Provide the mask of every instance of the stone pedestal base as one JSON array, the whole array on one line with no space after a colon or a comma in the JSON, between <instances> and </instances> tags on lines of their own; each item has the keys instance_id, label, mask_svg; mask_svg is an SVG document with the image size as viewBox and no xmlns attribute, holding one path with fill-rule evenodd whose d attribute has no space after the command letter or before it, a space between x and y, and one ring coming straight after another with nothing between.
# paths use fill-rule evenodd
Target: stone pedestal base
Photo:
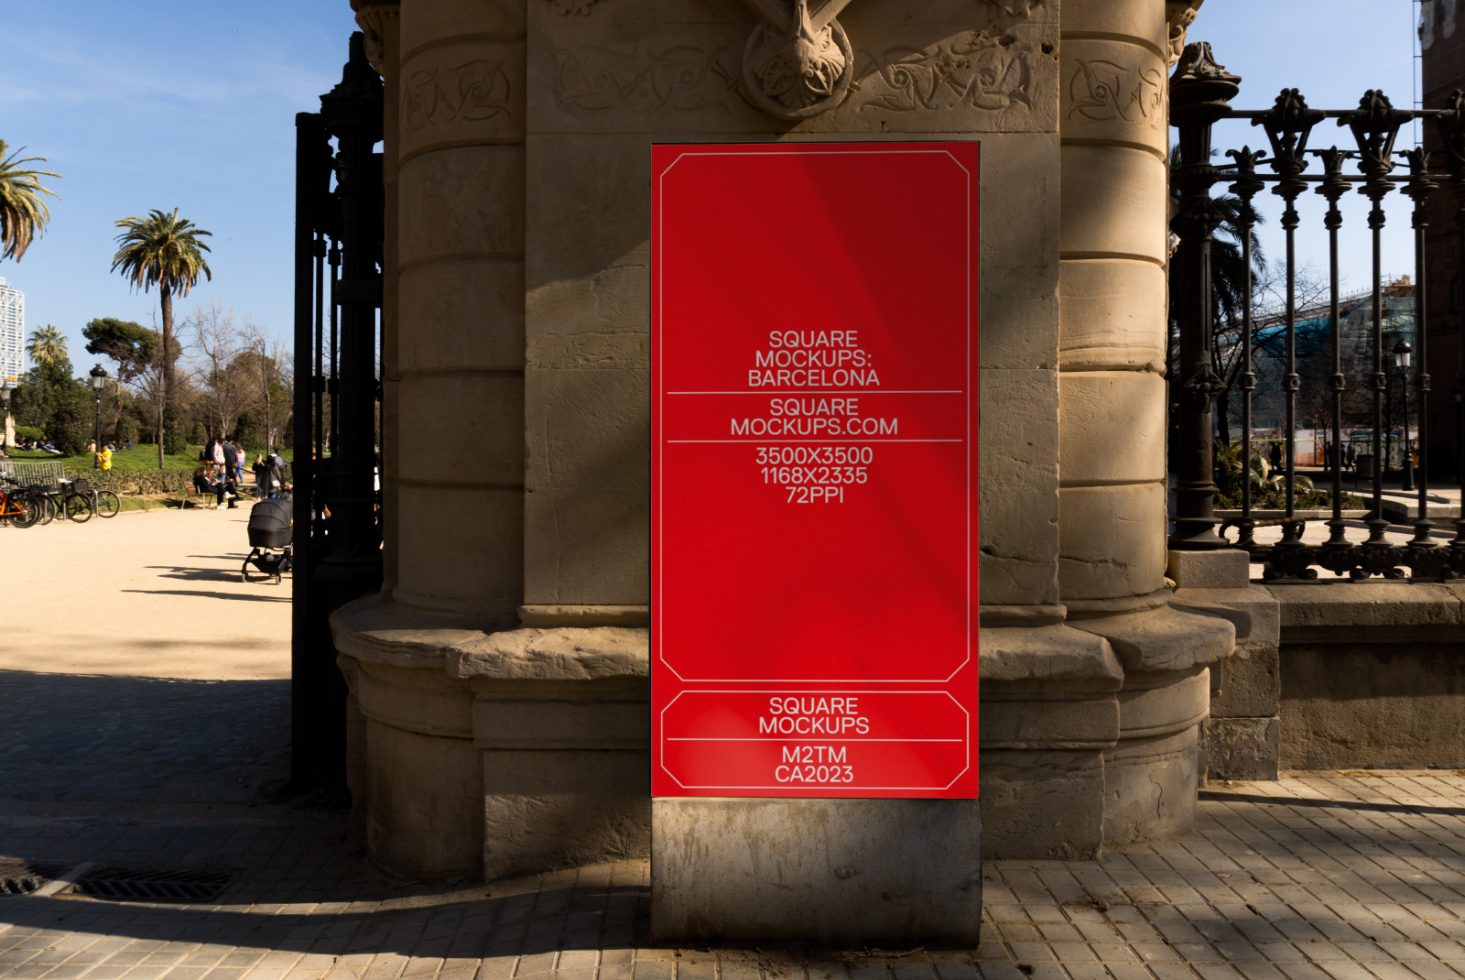
<instances>
[{"instance_id":1,"label":"stone pedestal base","mask_svg":"<svg viewBox=\"0 0 1465 980\"><path fill-rule=\"evenodd\" d=\"M1236 653L1211 667L1210 719L1205 728L1202 776L1223 779L1276 779L1278 774L1280 681L1279 672L1279 603L1265 588L1249 584L1250 555L1240 550L1229 549L1207 552L1169 552L1168 573L1177 585L1172 604L1239 617Z\"/></svg>"},{"instance_id":2,"label":"stone pedestal base","mask_svg":"<svg viewBox=\"0 0 1465 980\"><path fill-rule=\"evenodd\" d=\"M983 852L987 858L1091 858L1107 845L1156 839L1181 831L1193 820L1199 767L1199 726L1205 721L1209 691L1207 667L1230 654L1235 644L1235 628L1230 618L1181 611L1153 598L1143 607L1101 616L1088 609L1086 618L1032 627L984 627L981 631Z\"/></svg>"},{"instance_id":3,"label":"stone pedestal base","mask_svg":"<svg viewBox=\"0 0 1465 980\"><path fill-rule=\"evenodd\" d=\"M347 769L357 823L373 862L399 873L417 876L480 875L487 879L647 854L649 838L647 631L633 628L532 628L491 633L464 627L450 619L375 597L345 606L333 618L335 644L351 691Z\"/></svg>"},{"instance_id":4,"label":"stone pedestal base","mask_svg":"<svg viewBox=\"0 0 1465 980\"><path fill-rule=\"evenodd\" d=\"M904 947L927 944L977 945L981 918L980 808L976 800L868 800L696 799L656 799L652 811L652 940L657 943L808 942L831 947L848 945Z\"/></svg>"}]
</instances>

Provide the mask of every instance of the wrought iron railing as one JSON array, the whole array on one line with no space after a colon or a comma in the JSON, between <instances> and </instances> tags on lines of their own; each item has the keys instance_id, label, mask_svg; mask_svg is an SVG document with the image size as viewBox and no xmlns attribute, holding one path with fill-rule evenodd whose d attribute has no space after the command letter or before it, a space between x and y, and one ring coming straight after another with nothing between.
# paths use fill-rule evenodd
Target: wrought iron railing
<instances>
[{"instance_id":1,"label":"wrought iron railing","mask_svg":"<svg viewBox=\"0 0 1465 980\"><path fill-rule=\"evenodd\" d=\"M1313 579L1321 568L1360 580L1372 576L1446 578L1465 572L1465 520L1455 519L1453 538L1430 519L1430 413L1424 409L1430 386L1427 244L1429 204L1436 194L1453 194L1460 255L1465 257L1465 95L1457 92L1444 108L1397 110L1381 92L1368 91L1353 110L1313 110L1298 89L1283 90L1270 109L1251 111L1231 108L1241 81L1214 61L1208 43L1188 45L1170 82L1171 122L1179 132L1172 177L1177 203L1172 229L1179 239L1172 261L1172 316L1178 336L1178 360L1172 367L1174 508L1170 547L1186 551L1238 547L1249 551L1268 579ZM1384 507L1384 415L1389 387L1382 268L1387 201L1392 193L1412 200L1414 337L1403 402L1407 414L1411 386L1419 409L1416 514L1411 537L1392 532ZM1326 449L1321 475L1328 488L1326 539L1307 534L1308 516L1298 511L1297 433L1299 393L1304 389L1298 358L1298 200L1308 190L1323 198L1329 262L1326 338L1318 347L1331 361L1309 372L1326 390ZM1266 189L1281 199L1285 257L1282 309L1266 335L1278 359L1280 452L1281 513L1268 519L1255 505L1253 468L1260 470L1253 412L1257 389L1258 324L1253 308L1252 234L1259 219L1255 198ZM1229 385L1215 369L1216 311L1212 278L1212 253L1216 232L1228 215L1216 198L1218 187L1229 194L1231 230L1242 253L1236 378L1241 413L1239 508L1223 520L1217 513L1215 402ZM1339 201L1355 190L1367 199L1372 261L1371 304L1361 377L1347 375L1340 321L1339 236L1345 222ZM1373 460L1367 516L1361 523L1345 520L1344 397L1352 385L1368 390L1364 443ZM1265 149L1227 148L1223 156L1214 156L1213 127L1224 120L1247 121L1265 134ZM1416 119L1433 128L1444 152L1395 149L1400 130ZM1329 119L1348 131L1347 145L1316 148L1316 128ZM1465 381L1465 339L1462 335L1460 378ZM1405 422L1405 459L1409 458L1409 432Z\"/></svg>"}]
</instances>

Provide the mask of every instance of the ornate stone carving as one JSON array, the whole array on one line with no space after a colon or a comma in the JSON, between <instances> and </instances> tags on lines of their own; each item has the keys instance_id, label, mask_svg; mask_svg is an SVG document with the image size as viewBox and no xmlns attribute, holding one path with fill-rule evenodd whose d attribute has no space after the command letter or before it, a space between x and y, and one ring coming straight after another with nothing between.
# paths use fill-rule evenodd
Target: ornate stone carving
<instances>
[{"instance_id":1,"label":"ornate stone carving","mask_svg":"<svg viewBox=\"0 0 1465 980\"><path fill-rule=\"evenodd\" d=\"M1030 16L1034 8L1042 4L1043 0L984 0L990 5L995 7L1009 16L1026 17Z\"/></svg>"},{"instance_id":2,"label":"ornate stone carving","mask_svg":"<svg viewBox=\"0 0 1465 980\"><path fill-rule=\"evenodd\" d=\"M561 15L569 16L574 15L588 15L591 8L600 0L549 0Z\"/></svg>"},{"instance_id":3,"label":"ornate stone carving","mask_svg":"<svg viewBox=\"0 0 1465 980\"><path fill-rule=\"evenodd\" d=\"M811 17L806 0L794 0L791 16L776 16L782 12L765 2L748 1L765 18L750 36L744 51L743 74L747 96L758 108L778 118L792 121L807 118L838 106L847 94L854 71L854 56L846 33L834 18L849 0L827 0L816 17Z\"/></svg>"},{"instance_id":4,"label":"ornate stone carving","mask_svg":"<svg viewBox=\"0 0 1465 980\"><path fill-rule=\"evenodd\" d=\"M689 45L679 45L662 49L621 52L593 47L576 51L560 50L555 53L554 95L560 107L568 110L603 111L625 106L641 110L661 109L696 111L740 101L727 96L738 93L741 83L737 72L729 66L735 58L727 49L708 50Z\"/></svg>"},{"instance_id":5,"label":"ornate stone carving","mask_svg":"<svg viewBox=\"0 0 1465 980\"><path fill-rule=\"evenodd\" d=\"M355 13L355 19L365 35L365 51L368 61L377 72L384 76L388 73L384 54L385 38L389 31L393 30L400 15L400 0L352 0L352 7Z\"/></svg>"},{"instance_id":6,"label":"ornate stone carving","mask_svg":"<svg viewBox=\"0 0 1465 980\"><path fill-rule=\"evenodd\" d=\"M926 49L901 48L856 52L847 107L859 112L949 111L972 108L994 112L1031 109L1038 101L1038 65L1043 56L1035 45L1018 42L1005 45L974 31ZM693 111L721 108L735 112L754 101L729 49L678 45L669 47L616 49L591 47L555 51L553 94L560 109L573 112L599 112L619 109Z\"/></svg>"},{"instance_id":7,"label":"ornate stone carving","mask_svg":"<svg viewBox=\"0 0 1465 980\"><path fill-rule=\"evenodd\" d=\"M1122 65L1113 61L1077 59L1074 73L1069 83L1070 106L1069 116L1078 115L1094 121L1133 120L1136 116L1147 120L1164 122L1165 75L1157 68Z\"/></svg>"},{"instance_id":8,"label":"ornate stone carving","mask_svg":"<svg viewBox=\"0 0 1465 980\"><path fill-rule=\"evenodd\" d=\"M416 70L403 81L401 107L406 130L413 131L450 121L482 121L513 114L512 89L509 71L500 60L475 59L447 68Z\"/></svg>"},{"instance_id":9,"label":"ornate stone carving","mask_svg":"<svg viewBox=\"0 0 1465 980\"><path fill-rule=\"evenodd\" d=\"M974 32L956 40L922 50L903 48L889 49L878 54L861 52L871 62L881 86L872 85L868 78L856 85L863 95L859 111L878 110L901 112L971 107L1001 112L1018 104L1030 108L1034 102L1034 52L1025 46L996 44Z\"/></svg>"},{"instance_id":10,"label":"ornate stone carving","mask_svg":"<svg viewBox=\"0 0 1465 980\"><path fill-rule=\"evenodd\" d=\"M1166 9L1168 27L1169 55L1169 64L1174 65L1180 58L1186 46L1186 36L1189 26L1193 23L1204 0L1167 0Z\"/></svg>"}]
</instances>

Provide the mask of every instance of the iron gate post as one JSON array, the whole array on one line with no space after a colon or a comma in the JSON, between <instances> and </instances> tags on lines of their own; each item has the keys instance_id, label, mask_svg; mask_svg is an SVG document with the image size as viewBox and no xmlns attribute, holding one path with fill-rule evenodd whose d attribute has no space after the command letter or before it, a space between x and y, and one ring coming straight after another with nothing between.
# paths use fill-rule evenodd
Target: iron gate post
<instances>
[{"instance_id":1,"label":"iron gate post","mask_svg":"<svg viewBox=\"0 0 1465 980\"><path fill-rule=\"evenodd\" d=\"M1179 193L1178 211L1170 225L1181 240L1175 255L1176 318L1179 332L1178 377L1171 377L1172 405L1178 403L1177 443L1172 454L1175 465L1177 509L1169 547L1182 550L1218 549L1228 545L1217 533L1213 506L1217 492L1213 476L1213 402L1225 386L1213 368L1211 348L1213 306L1211 280L1211 242L1222 215L1211 198L1211 190L1221 177L1210 161L1212 125L1229 111L1229 100L1238 93L1240 80L1214 61L1209 44L1200 41L1187 46L1170 82L1171 122L1179 130L1179 159L1172 176Z\"/></svg>"},{"instance_id":2,"label":"iron gate post","mask_svg":"<svg viewBox=\"0 0 1465 980\"><path fill-rule=\"evenodd\" d=\"M294 342L296 369L293 396L292 443L294 452L293 473L296 490L292 498L294 572L292 580L291 707L291 790L303 791L316 783L320 769L319 704L326 694L316 682L323 646L329 649L329 634L311 572L318 558L313 549L312 532L314 525L310 488L313 482L312 393L315 378L311 358L315 318L314 254L322 209L329 200L330 150L318 113L297 113L296 122L297 136L294 265Z\"/></svg>"},{"instance_id":3,"label":"iron gate post","mask_svg":"<svg viewBox=\"0 0 1465 980\"><path fill-rule=\"evenodd\" d=\"M338 142L335 160L341 256L341 278L336 299L340 310L340 325L336 407L332 420L336 436L330 448L333 492L329 499L331 547L315 572L327 591L326 603L330 611L380 588L382 577L381 540L376 490L377 311L380 306L383 207L381 157L373 150L383 133L382 80L366 58L362 33L351 35L350 56L339 84L320 99L324 131ZM344 788L347 689L332 656L325 679L327 686L322 736L329 755L324 774L329 783Z\"/></svg>"}]
</instances>

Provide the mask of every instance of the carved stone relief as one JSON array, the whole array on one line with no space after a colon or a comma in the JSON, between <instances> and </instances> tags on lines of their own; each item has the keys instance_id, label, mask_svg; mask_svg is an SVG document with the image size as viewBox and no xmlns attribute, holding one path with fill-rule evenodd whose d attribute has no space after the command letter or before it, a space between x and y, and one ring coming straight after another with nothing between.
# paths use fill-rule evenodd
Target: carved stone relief
<instances>
[{"instance_id":1,"label":"carved stone relief","mask_svg":"<svg viewBox=\"0 0 1465 980\"><path fill-rule=\"evenodd\" d=\"M1075 59L1076 68L1069 82L1070 118L1076 115L1095 121L1132 120L1138 119L1164 122L1165 116L1166 76L1158 68L1123 65L1109 60L1093 59Z\"/></svg>"},{"instance_id":2,"label":"carved stone relief","mask_svg":"<svg viewBox=\"0 0 1465 980\"><path fill-rule=\"evenodd\" d=\"M1044 0L985 0L988 4L997 8L1010 16L1027 17L1031 15L1033 9L1041 4Z\"/></svg>"},{"instance_id":3,"label":"carved stone relief","mask_svg":"<svg viewBox=\"0 0 1465 980\"><path fill-rule=\"evenodd\" d=\"M591 8L600 0L549 0L561 15L588 15Z\"/></svg>"},{"instance_id":4,"label":"carved stone relief","mask_svg":"<svg viewBox=\"0 0 1465 980\"><path fill-rule=\"evenodd\" d=\"M792 11L771 0L746 0L764 19L754 30L744 50L743 73L747 95L758 108L780 119L793 120L807 118L837 107L846 97L854 71L854 54L844 29L834 18L850 0L826 0L817 15L810 15L807 0L793 0Z\"/></svg>"},{"instance_id":5,"label":"carved stone relief","mask_svg":"<svg viewBox=\"0 0 1465 980\"><path fill-rule=\"evenodd\" d=\"M622 51L599 48L555 52L554 96L561 109L597 112L626 107L641 110L663 109L695 111L726 105L731 101L741 102L739 73L733 67L736 57L727 49L705 49L690 45L677 45L665 48Z\"/></svg>"},{"instance_id":6,"label":"carved stone relief","mask_svg":"<svg viewBox=\"0 0 1465 980\"><path fill-rule=\"evenodd\" d=\"M861 62L868 61L873 69L873 80L862 71L856 98L859 111L878 110L900 112L968 107L1002 112L1016 105L1031 107L1034 101L1035 52L1027 45L997 43L980 34L973 33L928 49L893 48L877 53L861 52Z\"/></svg>"},{"instance_id":7,"label":"carved stone relief","mask_svg":"<svg viewBox=\"0 0 1465 980\"><path fill-rule=\"evenodd\" d=\"M692 111L720 107L737 114L747 105L780 119L799 122L842 106L859 113L897 113L977 110L997 113L1032 110L1040 97L1039 82L1054 56L1054 46L1034 38L1027 29L1008 30L1048 0L979 0L991 9L986 29L968 31L922 48L909 46L861 47L835 18L853 0L826 0L813 11L808 0L743 0L760 16L740 56L723 46L693 43L659 45L566 47L553 52L553 96L558 107L567 112L604 112L618 109ZM562 13L582 13L599 0L546 0Z\"/></svg>"},{"instance_id":8,"label":"carved stone relief","mask_svg":"<svg viewBox=\"0 0 1465 980\"><path fill-rule=\"evenodd\" d=\"M500 60L474 59L450 67L415 70L403 80L401 110L406 130L410 132L452 121L480 122L500 117L511 117L514 112L510 67Z\"/></svg>"}]
</instances>

